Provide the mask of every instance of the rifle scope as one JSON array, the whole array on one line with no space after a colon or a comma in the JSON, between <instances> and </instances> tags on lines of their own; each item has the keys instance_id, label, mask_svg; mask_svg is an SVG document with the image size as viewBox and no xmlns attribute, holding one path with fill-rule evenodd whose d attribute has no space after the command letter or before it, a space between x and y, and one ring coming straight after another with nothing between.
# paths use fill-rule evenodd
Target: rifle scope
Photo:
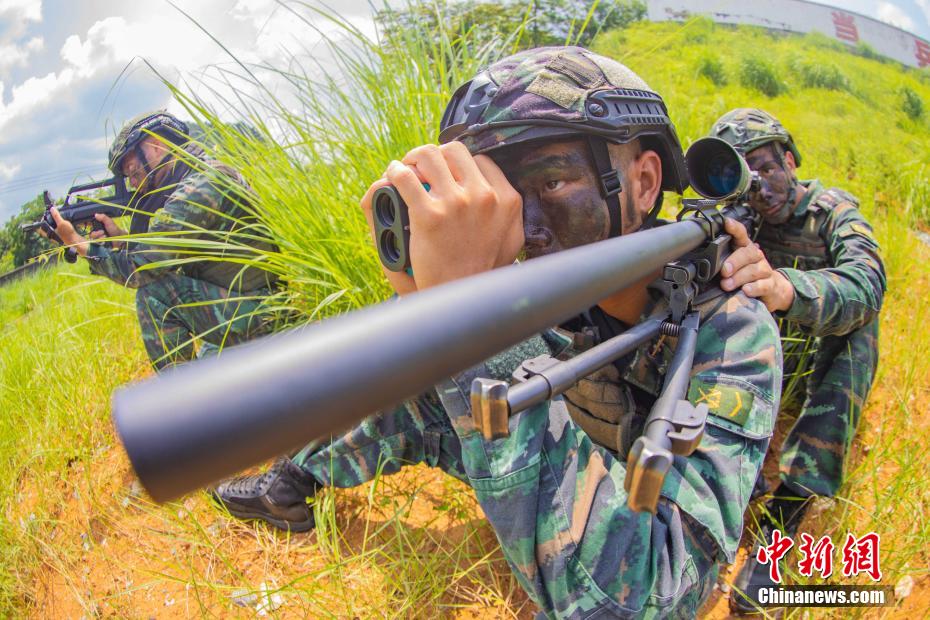
<instances>
[{"instance_id":1,"label":"rifle scope","mask_svg":"<svg viewBox=\"0 0 930 620\"><path fill-rule=\"evenodd\" d=\"M694 142L689 148L685 156L686 165L689 175L692 188L703 197L722 202L726 202L740 197L753 189L754 176L743 157L726 141L715 137L705 137Z\"/></svg>"}]
</instances>

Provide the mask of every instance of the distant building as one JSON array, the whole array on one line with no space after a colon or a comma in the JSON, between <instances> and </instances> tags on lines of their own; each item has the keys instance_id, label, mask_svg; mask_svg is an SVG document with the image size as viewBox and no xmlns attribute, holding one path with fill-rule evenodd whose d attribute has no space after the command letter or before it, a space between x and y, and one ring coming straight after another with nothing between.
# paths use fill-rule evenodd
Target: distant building
<instances>
[{"instance_id":1,"label":"distant building","mask_svg":"<svg viewBox=\"0 0 930 620\"><path fill-rule=\"evenodd\" d=\"M867 44L880 54L912 67L924 67L930 65L930 42L899 28L866 16L817 3L800 0L646 0L650 21L683 21L694 15L706 15L717 23L754 25L774 30L804 33L817 31L853 47L860 42Z\"/></svg>"}]
</instances>

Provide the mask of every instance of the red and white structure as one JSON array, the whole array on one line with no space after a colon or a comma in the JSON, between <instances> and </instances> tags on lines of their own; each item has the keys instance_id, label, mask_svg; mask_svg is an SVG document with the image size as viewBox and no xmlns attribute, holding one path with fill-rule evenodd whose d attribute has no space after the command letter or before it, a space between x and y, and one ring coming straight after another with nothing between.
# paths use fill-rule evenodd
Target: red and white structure
<instances>
[{"instance_id":1,"label":"red and white structure","mask_svg":"<svg viewBox=\"0 0 930 620\"><path fill-rule=\"evenodd\" d=\"M869 17L822 4L801 0L646 0L650 21L683 21L694 15L706 15L717 23L754 25L774 30L803 33L817 31L850 45L866 43L877 52L911 67L930 67L930 42L904 30Z\"/></svg>"}]
</instances>

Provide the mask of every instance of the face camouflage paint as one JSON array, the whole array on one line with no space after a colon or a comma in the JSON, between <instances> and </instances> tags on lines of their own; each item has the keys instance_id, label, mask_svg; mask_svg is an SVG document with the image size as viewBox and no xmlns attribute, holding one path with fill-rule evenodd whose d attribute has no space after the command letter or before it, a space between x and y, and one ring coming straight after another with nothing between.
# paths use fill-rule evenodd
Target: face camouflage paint
<instances>
[{"instance_id":1,"label":"face camouflage paint","mask_svg":"<svg viewBox=\"0 0 930 620\"><path fill-rule=\"evenodd\" d=\"M768 222L778 224L788 220L794 205L794 188L797 181L773 151L774 147L768 146L756 150L747 157L747 162L752 170L759 173L761 184L760 191L753 193L750 198L750 204Z\"/></svg>"},{"instance_id":2,"label":"face camouflage paint","mask_svg":"<svg viewBox=\"0 0 930 620\"><path fill-rule=\"evenodd\" d=\"M610 226L608 208L599 191L592 164L582 141L557 143L510 153L503 168L508 179L523 197L525 248L527 258L533 258L608 238Z\"/></svg>"}]
</instances>

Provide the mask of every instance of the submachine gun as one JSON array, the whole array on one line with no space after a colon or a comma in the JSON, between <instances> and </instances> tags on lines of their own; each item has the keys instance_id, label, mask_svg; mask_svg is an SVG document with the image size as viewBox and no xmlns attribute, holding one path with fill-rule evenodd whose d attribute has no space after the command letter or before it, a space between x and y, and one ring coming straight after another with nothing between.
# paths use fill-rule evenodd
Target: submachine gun
<instances>
[{"instance_id":1,"label":"submachine gun","mask_svg":"<svg viewBox=\"0 0 930 620\"><path fill-rule=\"evenodd\" d=\"M58 207L60 215L75 226L82 234L87 235L88 224L91 230L104 230L103 225L93 217L98 213L114 218L122 217L131 211L128 206L133 194L127 188L125 178L118 175L112 178L93 183L72 186L68 191L62 205ZM47 190L43 194L45 205L45 212L38 221L20 226L23 232L28 234L40 228L54 242L64 244L55 231L56 225L51 213L51 208L56 206ZM82 197L88 192L113 187L113 195L89 199ZM65 251L65 258L70 264L77 260L77 252L69 246Z\"/></svg>"},{"instance_id":2,"label":"submachine gun","mask_svg":"<svg viewBox=\"0 0 930 620\"><path fill-rule=\"evenodd\" d=\"M700 318L691 306L700 285L715 277L730 252L730 237L723 232L725 215L752 226L756 218L743 199L753 186L753 177L742 158L725 141L707 137L691 146L686 157L692 187L706 199L686 200L677 222L595 243L491 271L230 349L218 357L195 361L114 392L112 407L114 423L139 479L156 501L167 501L267 459L349 428L373 413L399 403L545 329L562 322L660 269L671 312L663 319L650 319L564 363L550 358L528 360L517 370L514 383L475 379L470 399L477 429L487 438L507 436L509 416L566 390L578 380L663 332L679 339L660 395L629 455L626 484L631 509L654 511L662 483L675 454L690 455L702 438L707 406L694 407L686 399ZM400 200L392 206L399 211L405 208Z\"/></svg>"}]
</instances>

